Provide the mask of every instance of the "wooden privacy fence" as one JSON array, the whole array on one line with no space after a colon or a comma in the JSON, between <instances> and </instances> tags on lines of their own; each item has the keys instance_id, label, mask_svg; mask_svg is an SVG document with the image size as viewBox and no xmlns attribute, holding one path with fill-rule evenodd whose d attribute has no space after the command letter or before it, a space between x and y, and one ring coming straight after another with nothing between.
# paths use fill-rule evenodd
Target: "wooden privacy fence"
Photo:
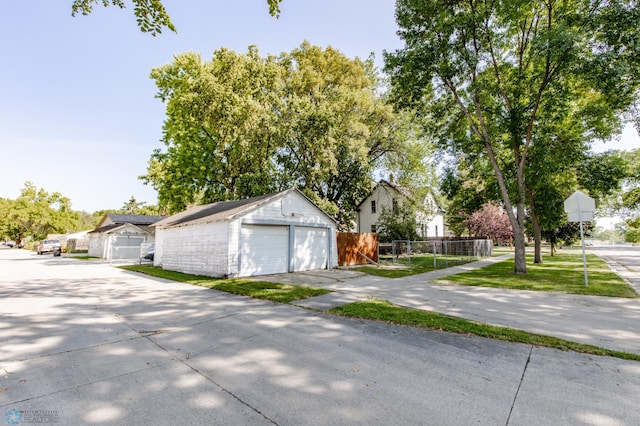
<instances>
[{"instance_id":1,"label":"wooden privacy fence","mask_svg":"<svg viewBox=\"0 0 640 426\"><path fill-rule=\"evenodd\" d=\"M338 266L347 266L374 263L378 263L378 234L372 233L357 233L337 232Z\"/></svg>"}]
</instances>

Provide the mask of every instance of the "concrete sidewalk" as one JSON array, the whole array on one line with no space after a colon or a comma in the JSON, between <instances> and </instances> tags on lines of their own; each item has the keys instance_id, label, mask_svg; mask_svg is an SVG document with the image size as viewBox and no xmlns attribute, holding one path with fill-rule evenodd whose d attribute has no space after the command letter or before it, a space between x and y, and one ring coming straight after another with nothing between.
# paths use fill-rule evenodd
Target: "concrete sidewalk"
<instances>
[{"instance_id":1,"label":"concrete sidewalk","mask_svg":"<svg viewBox=\"0 0 640 426\"><path fill-rule=\"evenodd\" d=\"M596 345L610 349L640 354L640 299L629 299L489 288L452 285L435 285L433 280L500 261L512 255L506 255L450 268L402 278L394 279L362 275L353 271L327 271L323 273L316 271L307 275L289 274L288 280L329 289L335 293L296 302L298 306L322 310L373 297L386 300L396 305L436 312L490 324L498 325L561 338L582 343ZM629 248L613 253L595 249L590 251L609 262L613 270L633 285L638 292L640 257L640 250ZM279 282L285 279L273 276L268 278Z\"/></svg>"}]
</instances>

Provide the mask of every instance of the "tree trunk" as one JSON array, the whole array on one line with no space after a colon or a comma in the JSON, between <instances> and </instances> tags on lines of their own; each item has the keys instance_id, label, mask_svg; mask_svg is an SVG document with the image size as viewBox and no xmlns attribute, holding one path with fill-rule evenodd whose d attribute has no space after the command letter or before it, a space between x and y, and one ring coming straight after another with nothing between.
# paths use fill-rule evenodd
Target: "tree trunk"
<instances>
[{"instance_id":1,"label":"tree trunk","mask_svg":"<svg viewBox=\"0 0 640 426\"><path fill-rule=\"evenodd\" d=\"M541 229L539 219L537 215L537 210L535 209L534 196L530 189L528 192L529 197L529 201L530 213L533 229L534 245L534 264L542 264L541 245Z\"/></svg>"}]
</instances>

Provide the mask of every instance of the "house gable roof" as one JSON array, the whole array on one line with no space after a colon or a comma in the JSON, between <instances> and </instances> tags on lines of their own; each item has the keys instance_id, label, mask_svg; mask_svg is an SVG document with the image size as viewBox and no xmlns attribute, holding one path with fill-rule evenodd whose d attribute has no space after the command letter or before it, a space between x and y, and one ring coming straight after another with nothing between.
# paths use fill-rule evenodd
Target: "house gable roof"
<instances>
[{"instance_id":1,"label":"house gable roof","mask_svg":"<svg viewBox=\"0 0 640 426\"><path fill-rule=\"evenodd\" d=\"M268 194L254 197L246 199L211 203L206 205L197 206L171 216L153 224L150 226L157 227L173 227L182 225L212 222L227 220L246 214L269 202L282 198L289 193L294 192L301 196L311 204L330 220L335 223L334 219L328 215L296 188L291 188L280 192Z\"/></svg>"},{"instance_id":2,"label":"house gable roof","mask_svg":"<svg viewBox=\"0 0 640 426\"><path fill-rule=\"evenodd\" d=\"M147 226L152 224L164 218L164 216L150 216L146 215L126 214L106 213L96 227L96 230L102 227L107 226L113 224L119 224L130 223L136 225L140 225Z\"/></svg>"},{"instance_id":3,"label":"house gable roof","mask_svg":"<svg viewBox=\"0 0 640 426\"><path fill-rule=\"evenodd\" d=\"M103 226L104 227L97 228L89 232L89 234L105 233L108 234L120 229L125 228L132 228L142 233L149 234L154 234L149 228L149 226L143 225L136 225L129 223L114 223L116 224L111 224Z\"/></svg>"}]
</instances>

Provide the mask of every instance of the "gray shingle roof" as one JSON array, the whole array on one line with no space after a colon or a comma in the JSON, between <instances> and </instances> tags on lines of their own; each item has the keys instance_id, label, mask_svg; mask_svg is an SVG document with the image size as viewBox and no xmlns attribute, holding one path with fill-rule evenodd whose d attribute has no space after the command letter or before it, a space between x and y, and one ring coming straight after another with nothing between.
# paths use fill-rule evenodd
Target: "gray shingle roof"
<instances>
[{"instance_id":1,"label":"gray shingle roof","mask_svg":"<svg viewBox=\"0 0 640 426\"><path fill-rule=\"evenodd\" d=\"M251 208L266 200L273 198L288 191L263 195L241 200L237 200L222 202L217 202L205 205L194 207L153 224L153 226L174 226L187 223L206 222L211 222L228 218L238 213Z\"/></svg>"},{"instance_id":2,"label":"gray shingle roof","mask_svg":"<svg viewBox=\"0 0 640 426\"><path fill-rule=\"evenodd\" d=\"M111 221L116 224L120 224L129 223L136 225L150 225L163 219L164 219L164 216L149 216L145 215L125 214L111 214L111 213L107 215Z\"/></svg>"}]
</instances>

